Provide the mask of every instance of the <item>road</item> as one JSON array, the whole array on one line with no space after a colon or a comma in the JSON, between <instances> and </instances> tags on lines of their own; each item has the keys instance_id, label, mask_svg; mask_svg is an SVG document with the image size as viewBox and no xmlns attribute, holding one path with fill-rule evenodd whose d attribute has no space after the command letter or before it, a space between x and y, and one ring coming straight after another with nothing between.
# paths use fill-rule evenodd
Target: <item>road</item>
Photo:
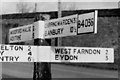
<instances>
[{"instance_id":1,"label":"road","mask_svg":"<svg viewBox=\"0 0 120 80\"><path fill-rule=\"evenodd\" d=\"M59 64L52 64L51 67L52 74L52 78L118 78L118 73L117 71L107 70L96 69L92 68L78 67L71 66ZM33 77L32 73L33 75L33 63L2 63L2 72L3 76L1 77L6 78L31 78Z\"/></svg>"}]
</instances>

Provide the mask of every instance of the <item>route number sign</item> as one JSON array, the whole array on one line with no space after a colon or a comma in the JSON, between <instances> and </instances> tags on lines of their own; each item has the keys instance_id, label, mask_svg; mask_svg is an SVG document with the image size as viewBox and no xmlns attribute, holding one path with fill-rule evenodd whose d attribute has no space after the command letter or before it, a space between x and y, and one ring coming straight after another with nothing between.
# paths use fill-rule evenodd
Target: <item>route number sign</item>
<instances>
[{"instance_id":1,"label":"route number sign","mask_svg":"<svg viewBox=\"0 0 120 80\"><path fill-rule=\"evenodd\" d=\"M78 35L82 33L92 33L90 32L95 33L97 33L97 15L98 15L97 11L89 13L79 15L78 18L78 29L77 27L78 31Z\"/></svg>"}]
</instances>

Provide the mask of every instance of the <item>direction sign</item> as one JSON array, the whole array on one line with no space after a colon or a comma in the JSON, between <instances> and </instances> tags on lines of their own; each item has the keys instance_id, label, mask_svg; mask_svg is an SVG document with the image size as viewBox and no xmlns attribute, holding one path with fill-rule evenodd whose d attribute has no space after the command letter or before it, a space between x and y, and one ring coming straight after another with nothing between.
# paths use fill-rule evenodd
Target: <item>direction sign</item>
<instances>
[{"instance_id":1,"label":"direction sign","mask_svg":"<svg viewBox=\"0 0 120 80\"><path fill-rule=\"evenodd\" d=\"M105 63L113 63L114 61L114 49L112 48L95 48L79 47L52 47L46 46L48 47L39 47L39 53L43 53L41 52L44 51L44 54L40 54L38 55L39 57L39 62L79 62L94 63L102 63L100 62Z\"/></svg>"},{"instance_id":2,"label":"direction sign","mask_svg":"<svg viewBox=\"0 0 120 80\"><path fill-rule=\"evenodd\" d=\"M38 38L44 39L49 38L62 37L69 36L78 35L82 33L87 33L91 32L93 33L97 33L97 11L89 13L79 15L79 17L77 14L73 15L60 18L56 19L54 19L46 21L39 21L35 22L32 24L19 27L10 29L9 32L9 42L12 43L26 41Z\"/></svg>"},{"instance_id":3,"label":"direction sign","mask_svg":"<svg viewBox=\"0 0 120 80\"><path fill-rule=\"evenodd\" d=\"M36 56L37 58L37 47L35 46L30 46L16 45L0 45L0 62L36 62L37 60Z\"/></svg>"},{"instance_id":4,"label":"direction sign","mask_svg":"<svg viewBox=\"0 0 120 80\"><path fill-rule=\"evenodd\" d=\"M97 63L101 63L99 62L106 63L113 63L114 61L114 49L112 48L95 48L79 47L59 47L43 46L31 46L15 45L0 45L0 62L80 62Z\"/></svg>"},{"instance_id":5,"label":"direction sign","mask_svg":"<svg viewBox=\"0 0 120 80\"><path fill-rule=\"evenodd\" d=\"M74 15L68 16L56 19L53 19L45 22L45 29L44 34L44 38L48 38L61 37L67 36L76 35L77 31L77 16L79 15L76 14Z\"/></svg>"},{"instance_id":6,"label":"direction sign","mask_svg":"<svg viewBox=\"0 0 120 80\"><path fill-rule=\"evenodd\" d=\"M78 34L85 33L92 33L90 32L94 33L97 33L97 18L98 12L97 11L89 13L79 15L78 18L78 30L77 28Z\"/></svg>"},{"instance_id":7,"label":"direction sign","mask_svg":"<svg viewBox=\"0 0 120 80\"><path fill-rule=\"evenodd\" d=\"M9 43L21 42L24 41L32 40L33 38L33 24L29 24L31 25L20 26L22 27L13 28L9 30Z\"/></svg>"}]
</instances>

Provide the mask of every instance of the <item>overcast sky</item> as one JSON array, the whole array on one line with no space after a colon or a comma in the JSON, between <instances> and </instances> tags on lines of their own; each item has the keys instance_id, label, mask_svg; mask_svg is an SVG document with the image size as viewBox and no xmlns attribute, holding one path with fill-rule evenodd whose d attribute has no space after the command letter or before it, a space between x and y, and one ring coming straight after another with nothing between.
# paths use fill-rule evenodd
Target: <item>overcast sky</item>
<instances>
[{"instance_id":1,"label":"overcast sky","mask_svg":"<svg viewBox=\"0 0 120 80\"><path fill-rule=\"evenodd\" d=\"M34 8L35 2L37 3L37 12L53 11L57 11L58 9L57 4L58 6L57 2L58 4L58 0L0 0L1 1L0 3L0 7L1 11L0 9L0 15L1 13L4 14L9 14L16 13L18 12L16 6L17 3L21 1L21 2L23 1L27 3L31 8ZM118 8L118 4L119 0L60 0L62 3L62 9L65 10L73 8L81 10L79 9L99 9L114 8ZM50 1L52 2L49 2Z\"/></svg>"}]
</instances>

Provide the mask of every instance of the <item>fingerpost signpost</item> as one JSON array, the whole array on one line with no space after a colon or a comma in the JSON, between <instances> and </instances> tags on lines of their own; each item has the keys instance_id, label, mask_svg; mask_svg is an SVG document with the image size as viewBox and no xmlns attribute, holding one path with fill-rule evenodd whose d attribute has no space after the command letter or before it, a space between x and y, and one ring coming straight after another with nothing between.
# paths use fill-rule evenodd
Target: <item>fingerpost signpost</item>
<instances>
[{"instance_id":1,"label":"fingerpost signpost","mask_svg":"<svg viewBox=\"0 0 120 80\"><path fill-rule=\"evenodd\" d=\"M50 70L51 66L50 63L46 62L34 62L34 68L33 79L36 80L51 80L51 68ZM36 38L38 39L34 39L34 45L39 46L50 46L51 44L50 39L46 40L44 39L40 39ZM39 24L40 23L36 21L43 20L41 21L47 20L41 15L40 15L36 17L34 21L35 21L34 26L36 27L36 26L41 28ZM44 21L43 24L42 26L44 26ZM37 29L38 28L33 28L33 29ZM47 21L49 19L48 17ZM43 55L44 53L42 51ZM35 34L34 32L33 35ZM41 53L37 53L40 54L41 54ZM39 31L38 30L38 32L39 32ZM48 54L49 54L49 53L48 52Z\"/></svg>"},{"instance_id":2,"label":"fingerpost signpost","mask_svg":"<svg viewBox=\"0 0 120 80\"><path fill-rule=\"evenodd\" d=\"M114 49L112 48L108 48L82 47L56 47L51 46L50 41L51 43L50 39L54 38L70 36L75 36L80 35L84 33L97 33L97 11L93 12L92 12L80 15L76 14L64 17L58 18L59 19L45 20L45 18L41 16L44 16L42 15L38 16L35 18L35 22L32 24L19 27L10 29L9 32L9 43L23 42L29 40L34 40L34 46L26 45L0 45L0 62L34 62L34 69L33 76L33 80L51 80L51 67L50 62L74 62L74 63L78 62L82 62L87 63L85 62L101 63L113 63L114 61Z\"/></svg>"}]
</instances>

